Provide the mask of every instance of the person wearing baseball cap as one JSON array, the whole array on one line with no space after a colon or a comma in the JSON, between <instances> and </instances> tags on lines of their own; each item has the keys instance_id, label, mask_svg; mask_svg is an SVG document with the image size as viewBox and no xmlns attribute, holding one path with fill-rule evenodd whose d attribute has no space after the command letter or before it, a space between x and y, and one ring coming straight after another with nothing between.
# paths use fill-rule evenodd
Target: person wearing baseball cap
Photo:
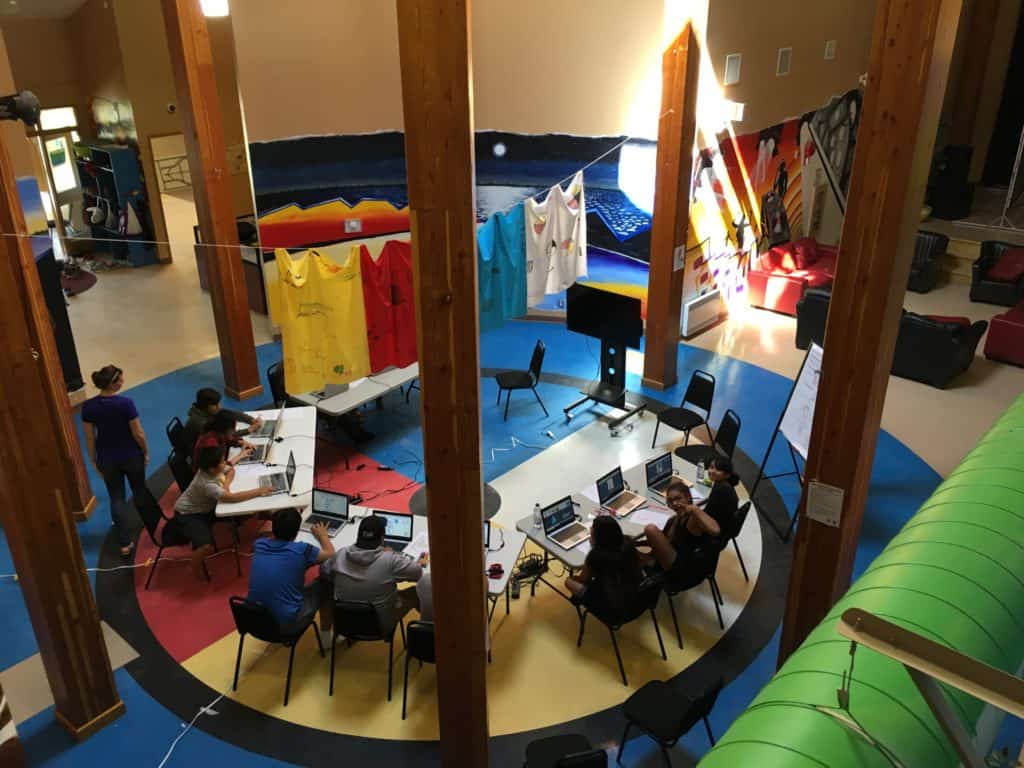
<instances>
[{"instance_id":1,"label":"person wearing baseball cap","mask_svg":"<svg viewBox=\"0 0 1024 768\"><path fill-rule=\"evenodd\" d=\"M398 589L399 582L418 582L423 575L427 560L426 552L417 560L384 546L385 519L370 515L360 521L355 544L343 548L321 566L321 577L332 581L334 600L372 603L376 608L385 636L390 635L399 621L412 609L419 606L415 585Z\"/></svg>"}]
</instances>

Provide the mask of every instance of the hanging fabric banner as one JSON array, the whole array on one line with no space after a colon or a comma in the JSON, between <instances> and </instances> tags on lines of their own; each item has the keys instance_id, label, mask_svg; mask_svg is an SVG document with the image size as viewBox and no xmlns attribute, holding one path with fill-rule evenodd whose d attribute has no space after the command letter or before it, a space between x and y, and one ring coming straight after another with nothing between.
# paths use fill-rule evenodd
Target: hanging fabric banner
<instances>
[{"instance_id":1,"label":"hanging fabric banner","mask_svg":"<svg viewBox=\"0 0 1024 768\"><path fill-rule=\"evenodd\" d=\"M391 303L394 333L394 365L401 368L410 365L418 360L417 347L417 332L411 243L396 241L387 241L382 252L381 260L387 260L391 287Z\"/></svg>"},{"instance_id":2,"label":"hanging fabric banner","mask_svg":"<svg viewBox=\"0 0 1024 768\"><path fill-rule=\"evenodd\" d=\"M583 185L583 172L579 171L564 191L558 184L551 188L544 202L538 203L531 199L526 200L524 222L526 259L527 302L531 306L541 303L545 295L561 293L579 278L587 276L586 237L586 210Z\"/></svg>"},{"instance_id":3,"label":"hanging fabric banner","mask_svg":"<svg viewBox=\"0 0 1024 768\"><path fill-rule=\"evenodd\" d=\"M499 327L507 320L525 315L527 311L526 294L526 246L524 226L524 203L519 203L508 212L494 214L477 230L480 330L484 331Z\"/></svg>"},{"instance_id":4,"label":"hanging fabric banner","mask_svg":"<svg viewBox=\"0 0 1024 768\"><path fill-rule=\"evenodd\" d=\"M335 262L314 249L293 256L283 249L275 250L279 281L278 320L281 326L286 388L296 394L323 389L328 384L345 384L368 375L370 371L367 331L359 248L353 247L343 265Z\"/></svg>"},{"instance_id":5,"label":"hanging fabric banner","mask_svg":"<svg viewBox=\"0 0 1024 768\"><path fill-rule=\"evenodd\" d=\"M395 321L392 300L391 272L389 255L382 252L378 259L374 260L365 244L359 247L366 318L370 368L372 374L378 373L396 364L396 352Z\"/></svg>"}]
</instances>

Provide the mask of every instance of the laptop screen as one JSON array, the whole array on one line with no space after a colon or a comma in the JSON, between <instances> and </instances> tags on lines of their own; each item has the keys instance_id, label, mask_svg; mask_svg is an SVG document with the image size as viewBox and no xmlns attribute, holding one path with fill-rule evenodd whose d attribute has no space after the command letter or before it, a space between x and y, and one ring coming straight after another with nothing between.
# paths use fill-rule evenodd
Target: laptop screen
<instances>
[{"instance_id":1,"label":"laptop screen","mask_svg":"<svg viewBox=\"0 0 1024 768\"><path fill-rule=\"evenodd\" d=\"M550 534L575 520L571 496L568 496L541 510L544 530L546 534Z\"/></svg>"},{"instance_id":2,"label":"laptop screen","mask_svg":"<svg viewBox=\"0 0 1024 768\"><path fill-rule=\"evenodd\" d=\"M344 494L326 490L314 489L313 493L312 504L314 513L325 515L341 520L348 520L348 513L349 497Z\"/></svg>"},{"instance_id":3,"label":"laptop screen","mask_svg":"<svg viewBox=\"0 0 1024 768\"><path fill-rule=\"evenodd\" d=\"M408 514L391 513L378 510L374 510L372 515L384 518L386 526L384 538L397 541L411 541L413 528L413 516Z\"/></svg>"},{"instance_id":4,"label":"laptop screen","mask_svg":"<svg viewBox=\"0 0 1024 768\"><path fill-rule=\"evenodd\" d=\"M484 545L485 549L490 547L490 531L491 533L490 521L485 520L483 523L483 535Z\"/></svg>"},{"instance_id":5,"label":"laptop screen","mask_svg":"<svg viewBox=\"0 0 1024 768\"><path fill-rule=\"evenodd\" d=\"M284 413L286 406L282 406L278 413L275 421L274 428L271 434L271 442L277 438L283 426L284 417Z\"/></svg>"},{"instance_id":6,"label":"laptop screen","mask_svg":"<svg viewBox=\"0 0 1024 768\"><path fill-rule=\"evenodd\" d=\"M288 489L292 489L294 477L296 473L296 463L294 457L294 453L290 453L286 469Z\"/></svg>"},{"instance_id":7,"label":"laptop screen","mask_svg":"<svg viewBox=\"0 0 1024 768\"><path fill-rule=\"evenodd\" d=\"M646 478L648 486L652 486L672 474L672 457L669 452L645 464L646 466Z\"/></svg>"},{"instance_id":8,"label":"laptop screen","mask_svg":"<svg viewBox=\"0 0 1024 768\"><path fill-rule=\"evenodd\" d=\"M620 466L616 468L596 481L599 503L604 504L624 491L624 481Z\"/></svg>"}]
</instances>

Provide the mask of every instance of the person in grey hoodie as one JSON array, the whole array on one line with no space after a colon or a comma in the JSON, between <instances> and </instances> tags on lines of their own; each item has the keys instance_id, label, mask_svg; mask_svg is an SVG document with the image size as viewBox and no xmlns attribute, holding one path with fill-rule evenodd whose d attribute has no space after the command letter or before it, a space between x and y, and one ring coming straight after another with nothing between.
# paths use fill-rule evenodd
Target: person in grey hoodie
<instances>
[{"instance_id":1,"label":"person in grey hoodie","mask_svg":"<svg viewBox=\"0 0 1024 768\"><path fill-rule=\"evenodd\" d=\"M359 526L356 543L341 549L329 560L321 566L321 576L332 582L334 599L338 600L373 603L377 611L385 637L390 635L398 621L419 604L415 585L398 590L398 582L418 582L428 561L426 553L417 560L382 546L386 525L383 518L370 515L362 519Z\"/></svg>"}]
</instances>

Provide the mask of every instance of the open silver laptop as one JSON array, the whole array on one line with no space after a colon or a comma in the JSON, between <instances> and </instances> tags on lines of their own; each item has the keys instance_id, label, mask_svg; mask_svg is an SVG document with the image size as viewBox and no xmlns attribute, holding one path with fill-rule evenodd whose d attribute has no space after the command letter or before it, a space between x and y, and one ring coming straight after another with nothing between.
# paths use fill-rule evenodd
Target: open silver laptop
<instances>
[{"instance_id":1,"label":"open silver laptop","mask_svg":"<svg viewBox=\"0 0 1024 768\"><path fill-rule=\"evenodd\" d=\"M666 488L673 478L673 465L671 453L666 453L646 463L645 468L647 489L652 492L664 498Z\"/></svg>"},{"instance_id":2,"label":"open silver laptop","mask_svg":"<svg viewBox=\"0 0 1024 768\"><path fill-rule=\"evenodd\" d=\"M621 467L616 467L615 469L598 479L596 483L599 503L603 509L621 517L629 514L647 503L645 498L626 489Z\"/></svg>"},{"instance_id":3,"label":"open silver laptop","mask_svg":"<svg viewBox=\"0 0 1024 768\"><path fill-rule=\"evenodd\" d=\"M259 476L259 488L271 488L274 494L286 493L290 493L292 488L294 478L296 471L296 463L294 458L294 454L290 452L285 472L276 473Z\"/></svg>"},{"instance_id":4,"label":"open silver laptop","mask_svg":"<svg viewBox=\"0 0 1024 768\"><path fill-rule=\"evenodd\" d=\"M332 537L349 521L349 498L346 494L324 489L314 489L312 495L312 514L301 524L301 530L309 532L314 524L321 523L326 526L328 535Z\"/></svg>"},{"instance_id":5,"label":"open silver laptop","mask_svg":"<svg viewBox=\"0 0 1024 768\"><path fill-rule=\"evenodd\" d=\"M285 406L282 406L278 413L277 417L272 419L268 419L263 422L259 430L249 432L248 436L253 437L269 437L272 439L278 434L279 426L282 423Z\"/></svg>"},{"instance_id":6,"label":"open silver laptop","mask_svg":"<svg viewBox=\"0 0 1024 768\"><path fill-rule=\"evenodd\" d=\"M409 514L395 513L378 510L373 510L372 514L385 520L385 530L383 541L386 546L397 552L403 551L411 543L413 536L413 516Z\"/></svg>"},{"instance_id":7,"label":"open silver laptop","mask_svg":"<svg viewBox=\"0 0 1024 768\"><path fill-rule=\"evenodd\" d=\"M542 519L545 536L555 544L567 550L578 545L589 537L589 529L575 519L574 507L571 496L567 496L541 510Z\"/></svg>"},{"instance_id":8,"label":"open silver laptop","mask_svg":"<svg viewBox=\"0 0 1024 768\"><path fill-rule=\"evenodd\" d=\"M256 444L251 454L247 457L238 463L244 465L263 463L267 463L274 445L280 433L283 423L283 414L286 407L282 406L276 419L266 422L264 426L273 422L273 426L269 434L269 439L265 442ZM256 438L260 435L249 435ZM259 431L262 435L263 430Z\"/></svg>"}]
</instances>

